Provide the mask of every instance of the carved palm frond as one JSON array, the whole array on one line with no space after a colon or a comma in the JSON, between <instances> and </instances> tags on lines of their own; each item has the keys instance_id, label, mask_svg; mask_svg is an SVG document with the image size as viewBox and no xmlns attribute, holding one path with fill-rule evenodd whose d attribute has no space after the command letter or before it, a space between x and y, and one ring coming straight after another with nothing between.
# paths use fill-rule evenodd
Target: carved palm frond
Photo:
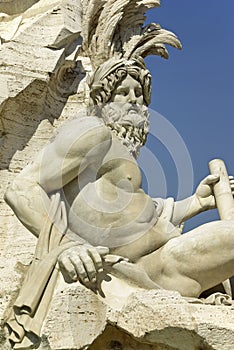
<instances>
[{"instance_id":1,"label":"carved palm frond","mask_svg":"<svg viewBox=\"0 0 234 350\"><path fill-rule=\"evenodd\" d=\"M90 49L90 42L95 34L96 27L98 26L99 17L104 5L106 2L106 0L83 0L82 4L83 10L82 31L83 43L83 47L86 52Z\"/></svg>"},{"instance_id":2,"label":"carved palm frond","mask_svg":"<svg viewBox=\"0 0 234 350\"><path fill-rule=\"evenodd\" d=\"M123 56L128 59L131 58L137 58L138 56L145 57L152 54L154 55L158 55L164 58L168 59L168 52L165 46L167 44L176 48L181 49L182 47L180 42L175 34L169 31L162 29L159 24L151 23L151 24L142 29L141 35L131 38L124 46L125 51Z\"/></svg>"},{"instance_id":3,"label":"carved palm frond","mask_svg":"<svg viewBox=\"0 0 234 350\"><path fill-rule=\"evenodd\" d=\"M100 55L108 59L110 56L110 52L112 52L112 56L114 55L121 56L121 51L120 53L118 49L114 50L111 48L116 45L117 41L114 38L116 32L117 34L119 24L124 15L124 9L128 4L130 0L110 0L106 2L101 15L99 25L96 31L96 36L94 39L97 45L98 50ZM103 36L104 33L104 38Z\"/></svg>"},{"instance_id":4,"label":"carved palm frond","mask_svg":"<svg viewBox=\"0 0 234 350\"><path fill-rule=\"evenodd\" d=\"M163 29L159 25L153 24L149 25L143 28L145 17L145 13L148 9L160 6L160 0L83 0L83 27L82 31L83 41L83 48L84 52L91 60L94 69L111 57L131 59L131 58L144 57L150 54L159 55L168 59L168 53L166 49L165 44L173 46L181 49L181 45L175 34Z\"/></svg>"}]
</instances>

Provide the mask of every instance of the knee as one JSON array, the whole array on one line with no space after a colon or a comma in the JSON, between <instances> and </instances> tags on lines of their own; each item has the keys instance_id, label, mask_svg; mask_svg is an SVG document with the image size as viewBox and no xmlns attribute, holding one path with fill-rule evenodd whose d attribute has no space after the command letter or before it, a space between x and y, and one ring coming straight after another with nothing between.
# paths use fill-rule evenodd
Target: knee
<instances>
[{"instance_id":1,"label":"knee","mask_svg":"<svg viewBox=\"0 0 234 350\"><path fill-rule=\"evenodd\" d=\"M211 224L209 228L210 228L210 231L217 232L217 236L216 234L217 239L221 239L224 242L229 242L231 237L233 238L234 234L234 219L230 220L222 220L209 223L210 224Z\"/></svg>"}]
</instances>

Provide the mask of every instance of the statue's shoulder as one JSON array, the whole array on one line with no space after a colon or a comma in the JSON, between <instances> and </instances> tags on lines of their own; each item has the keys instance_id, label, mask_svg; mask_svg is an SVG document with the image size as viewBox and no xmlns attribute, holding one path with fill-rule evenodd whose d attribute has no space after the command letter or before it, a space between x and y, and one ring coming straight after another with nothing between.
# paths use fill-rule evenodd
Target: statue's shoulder
<instances>
[{"instance_id":1,"label":"statue's shoulder","mask_svg":"<svg viewBox=\"0 0 234 350\"><path fill-rule=\"evenodd\" d=\"M101 129L104 131L103 132L108 129L107 128L101 119L97 117L93 116L82 116L84 117L79 117L66 122L60 127L57 133L56 138L58 137L62 137L67 136L76 137L84 134L92 130L93 129Z\"/></svg>"},{"instance_id":2,"label":"statue's shoulder","mask_svg":"<svg viewBox=\"0 0 234 350\"><path fill-rule=\"evenodd\" d=\"M91 116L84 116L67 122L62 126L53 140L53 144L56 149L56 152L64 154L65 153L70 152L72 153L82 149L82 150L87 151L95 146L104 142L110 143L112 138L110 130L108 129L100 118Z\"/></svg>"}]
</instances>

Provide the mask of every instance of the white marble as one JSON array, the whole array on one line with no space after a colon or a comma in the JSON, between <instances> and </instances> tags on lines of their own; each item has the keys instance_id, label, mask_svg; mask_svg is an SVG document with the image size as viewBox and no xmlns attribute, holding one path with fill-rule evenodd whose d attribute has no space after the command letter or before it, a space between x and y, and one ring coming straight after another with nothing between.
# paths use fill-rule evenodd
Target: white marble
<instances>
[{"instance_id":1,"label":"white marble","mask_svg":"<svg viewBox=\"0 0 234 350\"><path fill-rule=\"evenodd\" d=\"M2 267L3 322L9 317L13 303L22 313L7 323L16 331L21 323L22 337L19 344L12 334L16 349L28 348L31 341L36 343L43 333L41 349L89 348L96 350L102 341L113 350L126 344L135 349L172 349L176 346L182 350L207 344L213 349L219 349L223 340L227 350L232 348L233 329L230 325L233 317L231 307L188 304L180 295L196 299L203 292L233 275L233 245L234 235L233 204L234 180L227 176L223 164L217 168L218 160L211 164L211 173L199 185L192 196L181 201L153 199L141 189L141 175L137 162L140 149L145 143L149 126L148 106L151 92L151 76L144 64L144 55L155 54L167 58L166 43L181 49L181 44L175 35L155 24L143 27L145 10L159 5L159 1L68 0L64 1L41 0L37 1L13 1L0 4L1 17L0 32L1 41L0 58L3 63L0 70L1 144L1 192L12 211L1 200L0 207L3 219L1 245L3 254ZM180 235L183 222L205 210L214 209L217 204L221 220L198 227L184 235ZM214 317L222 318L225 329L225 337ZM54 288L58 273L72 286L62 282ZM21 281L27 270L29 278L27 283ZM33 264L27 269L37 245ZM135 340L130 341L123 332L129 333ZM3 338L4 349L10 348ZM71 312L70 307L83 311ZM52 141L48 141L58 127ZM48 307L52 297L51 312ZM10 282L4 281L11 274ZM228 202L222 198L228 194ZM116 324L120 330L109 325ZM115 334L117 343L112 342ZM38 239L30 236L28 230ZM47 312L48 316L41 330ZM203 315L208 319L204 324Z\"/></svg>"}]
</instances>

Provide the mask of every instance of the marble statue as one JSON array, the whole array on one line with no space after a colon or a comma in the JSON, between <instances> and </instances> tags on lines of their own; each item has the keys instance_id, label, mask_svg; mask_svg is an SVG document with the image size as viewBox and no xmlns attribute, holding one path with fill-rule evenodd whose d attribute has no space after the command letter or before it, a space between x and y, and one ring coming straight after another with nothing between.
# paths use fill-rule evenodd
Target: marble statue
<instances>
[{"instance_id":1,"label":"marble statue","mask_svg":"<svg viewBox=\"0 0 234 350\"><path fill-rule=\"evenodd\" d=\"M150 25L143 29L137 23L134 37L131 30L124 33L125 23L121 22L121 15L110 29L111 33L107 33L108 23L100 19L100 26L94 34L90 21L98 7L98 3L93 0L91 7L87 7L85 27L83 31L83 50L93 63L94 71L89 80L90 98L86 115L68 122L62 127L54 138L38 155L15 179L5 193L5 199L25 227L39 239L34 267L39 262L44 285L37 282L37 272L31 274L32 280L22 293L25 298L30 292L32 285L38 285L38 289L43 290L51 281L52 271L57 262L66 282L70 283L78 281L93 291L98 291L100 278L108 267L111 274L111 265L121 260L133 265L157 288L177 291L186 297L198 297L204 291L222 282L234 274L233 253L234 230L233 198L220 221L210 222L182 235L181 228L185 221L201 212L215 208L219 201L219 188L223 174L214 167L210 175L203 179L192 196L183 200L152 198L142 189L142 179L137 160L141 147L145 144L149 127L149 115L148 108L151 92L151 75L145 66L143 58L150 53L167 56L164 43L180 48L180 43L174 34L163 30L159 25ZM24 325L25 332L37 333L32 326L27 328L17 317L17 311L25 303L19 299L15 309L16 317L8 322L12 330L17 322ZM229 198L234 195L234 179L225 175L226 186ZM42 298L40 293L32 307L37 307ZM112 2L106 1L106 13ZM120 23L119 34L113 30ZM147 1L142 1L143 6L147 7ZM109 41L110 37L114 38L111 46ZM121 48L117 44L122 37Z\"/></svg>"},{"instance_id":2,"label":"marble statue","mask_svg":"<svg viewBox=\"0 0 234 350\"><path fill-rule=\"evenodd\" d=\"M91 83L91 97L93 105L98 107L98 118L95 114L67 123L52 142L41 151L37 158L20 173L6 193L5 198L23 224L38 237L50 205L50 195L61 189L66 205L68 221L67 238L80 244L64 251L58 258L61 270L67 282L80 281L85 284L95 283L97 275L103 268L102 261L107 253L121 256L144 268L150 278L164 289L177 290L183 295L197 297L204 291L233 275L232 245L230 243L233 233L233 221L220 221L208 223L182 235L179 226L185 221L203 211L216 208L213 187L219 180L219 174L208 175L199 185L194 195L181 201L175 201L171 198L165 199L152 199L141 188L141 174L135 158L146 139L149 121L147 105L150 98L149 91L150 74L141 62L127 60L110 60L97 69ZM111 76L112 92L108 86L108 80ZM231 177L230 184L234 193L234 181ZM96 102L101 95L103 100L100 105Z\"/></svg>"}]
</instances>

